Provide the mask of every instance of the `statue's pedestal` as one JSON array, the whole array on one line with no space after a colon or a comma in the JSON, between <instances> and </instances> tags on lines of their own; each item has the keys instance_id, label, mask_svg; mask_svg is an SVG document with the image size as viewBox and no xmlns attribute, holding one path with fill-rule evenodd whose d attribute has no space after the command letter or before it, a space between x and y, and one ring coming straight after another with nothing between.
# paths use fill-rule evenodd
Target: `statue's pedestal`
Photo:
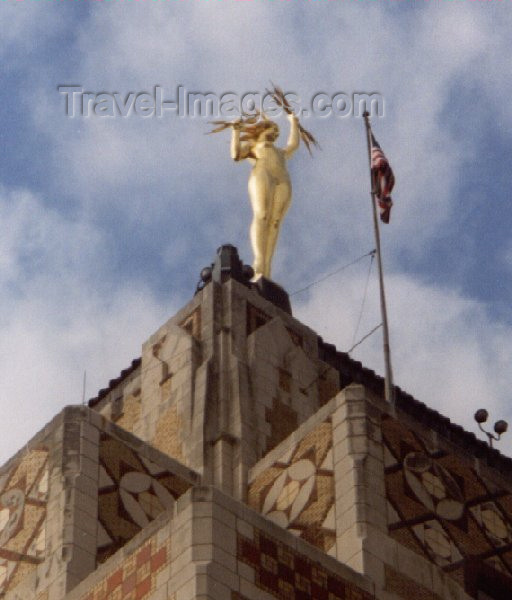
<instances>
[{"instance_id":1,"label":"statue's pedestal","mask_svg":"<svg viewBox=\"0 0 512 600\"><path fill-rule=\"evenodd\" d=\"M229 244L224 244L218 248L216 256L213 263L201 271L200 280L196 290L196 293L212 280L221 284L230 279L234 279L246 286L257 290L262 297L271 302L282 310L292 315L291 305L288 294L280 285L269 279L262 277L255 281L250 280L254 273L252 267L243 264L239 257L237 248Z\"/></svg>"},{"instance_id":2,"label":"statue's pedestal","mask_svg":"<svg viewBox=\"0 0 512 600\"><path fill-rule=\"evenodd\" d=\"M260 295L277 306L284 311L291 315L292 313L291 306L288 294L282 287L273 281L261 276L256 282L253 282L253 286L257 289Z\"/></svg>"}]
</instances>

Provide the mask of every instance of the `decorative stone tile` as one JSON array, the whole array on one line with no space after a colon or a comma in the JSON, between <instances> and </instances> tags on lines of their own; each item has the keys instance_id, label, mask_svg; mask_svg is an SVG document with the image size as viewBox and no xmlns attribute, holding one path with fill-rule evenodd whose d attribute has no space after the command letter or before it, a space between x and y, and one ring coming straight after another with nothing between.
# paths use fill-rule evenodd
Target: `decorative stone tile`
<instances>
[{"instance_id":1,"label":"decorative stone tile","mask_svg":"<svg viewBox=\"0 0 512 600\"><path fill-rule=\"evenodd\" d=\"M237 559L254 569L254 580L257 587L276 598L282 599L305 600L370 600L373 596L362 590L352 583L329 571L318 563L314 562L280 542L271 538L259 530L255 530L254 541L239 535L238 540ZM244 600L239 594L232 594L232 600Z\"/></svg>"},{"instance_id":2,"label":"decorative stone tile","mask_svg":"<svg viewBox=\"0 0 512 600\"><path fill-rule=\"evenodd\" d=\"M247 305L247 336L248 336L259 328L271 320L271 317L259 309L249 303Z\"/></svg>"},{"instance_id":3,"label":"decorative stone tile","mask_svg":"<svg viewBox=\"0 0 512 600\"><path fill-rule=\"evenodd\" d=\"M140 419L141 411L141 399L140 394L138 396L130 395L123 400L123 406L121 414L117 419L113 419L117 425L129 431L133 431L135 426Z\"/></svg>"},{"instance_id":4,"label":"decorative stone tile","mask_svg":"<svg viewBox=\"0 0 512 600\"><path fill-rule=\"evenodd\" d=\"M439 596L435 594L430 590L424 587L403 574L397 571L388 565L385 565L385 590L392 593L396 594L400 597L409 600L413 599L418 600L444 600Z\"/></svg>"},{"instance_id":5,"label":"decorative stone tile","mask_svg":"<svg viewBox=\"0 0 512 600\"><path fill-rule=\"evenodd\" d=\"M318 389L319 406L323 406L339 392L339 385L337 379L334 379L329 373L325 372L318 377L317 387Z\"/></svg>"},{"instance_id":6,"label":"decorative stone tile","mask_svg":"<svg viewBox=\"0 0 512 600\"><path fill-rule=\"evenodd\" d=\"M283 368L278 368L279 378L279 388L287 393L291 393L291 373Z\"/></svg>"},{"instance_id":7,"label":"decorative stone tile","mask_svg":"<svg viewBox=\"0 0 512 600\"><path fill-rule=\"evenodd\" d=\"M44 558L46 547L45 525L48 490L48 465L47 460L48 452L45 447L28 452L0 478L0 596L16 586L23 579L29 575Z\"/></svg>"},{"instance_id":8,"label":"decorative stone tile","mask_svg":"<svg viewBox=\"0 0 512 600\"><path fill-rule=\"evenodd\" d=\"M303 340L302 336L289 327L286 327L292 341L297 347L302 348L303 346Z\"/></svg>"},{"instance_id":9,"label":"decorative stone tile","mask_svg":"<svg viewBox=\"0 0 512 600\"><path fill-rule=\"evenodd\" d=\"M97 562L102 563L163 511L172 508L176 499L191 486L188 482L140 456L125 444L103 433L100 441L99 492L97 548Z\"/></svg>"},{"instance_id":10,"label":"decorative stone tile","mask_svg":"<svg viewBox=\"0 0 512 600\"><path fill-rule=\"evenodd\" d=\"M328 553L335 542L334 487L332 452L332 430L330 421L326 421L315 428L290 450L277 459L275 463L263 472L251 482L249 489L249 504L268 518L280 526L287 529Z\"/></svg>"},{"instance_id":11,"label":"decorative stone tile","mask_svg":"<svg viewBox=\"0 0 512 600\"><path fill-rule=\"evenodd\" d=\"M193 312L179 323L179 326L186 331L195 338L199 340L201 339L201 308L199 305Z\"/></svg>"},{"instance_id":12,"label":"decorative stone tile","mask_svg":"<svg viewBox=\"0 0 512 600\"><path fill-rule=\"evenodd\" d=\"M156 427L155 436L151 442L153 446L177 460L183 460L183 448L181 438L181 434L183 427L177 411L177 406L173 405L165 410L158 420Z\"/></svg>"},{"instance_id":13,"label":"decorative stone tile","mask_svg":"<svg viewBox=\"0 0 512 600\"><path fill-rule=\"evenodd\" d=\"M506 572L508 576L512 576L512 562L507 562L505 552L512 549L512 495L507 491L485 481L474 469L472 463L460 456L433 449L416 434L391 417L385 417L382 423L384 449L389 530L391 537L440 566L453 578L464 585L464 572L468 563L476 559L484 560L495 569Z\"/></svg>"},{"instance_id":14,"label":"decorative stone tile","mask_svg":"<svg viewBox=\"0 0 512 600\"><path fill-rule=\"evenodd\" d=\"M296 411L279 399L274 398L271 409L265 409L265 417L271 428L271 433L267 440L266 452L268 452L278 444L289 436L292 432L296 430L298 426L298 416Z\"/></svg>"},{"instance_id":15,"label":"decorative stone tile","mask_svg":"<svg viewBox=\"0 0 512 600\"><path fill-rule=\"evenodd\" d=\"M489 501L478 504L470 508L471 513L492 545L496 547L502 547L512 545L512 526L510 520L506 517L504 512L498 507L497 503Z\"/></svg>"},{"instance_id":16,"label":"decorative stone tile","mask_svg":"<svg viewBox=\"0 0 512 600\"><path fill-rule=\"evenodd\" d=\"M403 460L403 472L407 485L419 502L428 510L447 520L456 521L462 517L464 510L464 496L461 487L447 469L422 452L409 452Z\"/></svg>"},{"instance_id":17,"label":"decorative stone tile","mask_svg":"<svg viewBox=\"0 0 512 600\"><path fill-rule=\"evenodd\" d=\"M161 570L170 563L170 548L171 540L167 539L158 547L156 541L157 536L153 536L150 540L145 542L140 549L136 550L132 555L127 558L92 589L81 596L80 600L124 600L131 598L138 600L149 597L156 590L156 577Z\"/></svg>"},{"instance_id":18,"label":"decorative stone tile","mask_svg":"<svg viewBox=\"0 0 512 600\"><path fill-rule=\"evenodd\" d=\"M443 566L461 562L462 557L454 541L446 530L442 526L440 522L436 520L431 520L412 526L413 532L421 543L425 548L434 563Z\"/></svg>"}]
</instances>

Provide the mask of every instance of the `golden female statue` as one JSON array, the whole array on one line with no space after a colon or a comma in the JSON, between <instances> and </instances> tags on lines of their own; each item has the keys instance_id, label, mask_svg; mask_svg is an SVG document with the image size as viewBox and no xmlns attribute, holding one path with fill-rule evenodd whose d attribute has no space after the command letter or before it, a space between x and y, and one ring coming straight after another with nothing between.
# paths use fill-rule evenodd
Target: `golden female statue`
<instances>
[{"instance_id":1,"label":"golden female statue","mask_svg":"<svg viewBox=\"0 0 512 600\"><path fill-rule=\"evenodd\" d=\"M246 133L244 141L240 139L241 122L237 122L232 126L231 156L235 161L247 160L253 165L248 184L249 195L253 213L253 219L250 229L250 239L254 256L253 267L256 279L262 276L270 279L272 258L274 253L281 224L291 202L291 183L286 163L296 150L300 143L298 119L291 113L289 117L291 126L287 146L283 149L274 146L280 132L277 124L265 118L251 126L251 130L244 129Z\"/></svg>"},{"instance_id":2,"label":"golden female statue","mask_svg":"<svg viewBox=\"0 0 512 600\"><path fill-rule=\"evenodd\" d=\"M270 279L272 258L274 254L282 221L290 205L292 189L286 162L299 147L301 136L309 150L309 143L317 144L314 138L302 128L279 88L275 88L273 94L275 101L285 109L290 123L290 131L286 147L282 149L273 145L279 135L279 128L276 123L259 113L232 122L220 121L215 122L219 126L211 133L232 127L231 156L234 161L247 160L253 165L248 184L249 195L253 213L253 219L250 229L250 239L254 256L254 281L262 277Z\"/></svg>"}]
</instances>

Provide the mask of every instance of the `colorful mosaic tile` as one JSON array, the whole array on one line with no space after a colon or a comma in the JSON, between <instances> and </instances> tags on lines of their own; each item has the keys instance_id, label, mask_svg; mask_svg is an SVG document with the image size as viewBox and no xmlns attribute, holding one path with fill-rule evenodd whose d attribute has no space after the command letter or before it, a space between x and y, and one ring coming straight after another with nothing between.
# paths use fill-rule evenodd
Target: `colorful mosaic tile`
<instances>
[{"instance_id":1,"label":"colorful mosaic tile","mask_svg":"<svg viewBox=\"0 0 512 600\"><path fill-rule=\"evenodd\" d=\"M272 596L285 600L371 600L373 596L352 583L329 571L321 565L294 551L284 544L271 538L259 530L255 530L254 541L243 536L238 537L237 559L254 569L255 585ZM234 595L232 600L243 600L241 596Z\"/></svg>"}]
</instances>

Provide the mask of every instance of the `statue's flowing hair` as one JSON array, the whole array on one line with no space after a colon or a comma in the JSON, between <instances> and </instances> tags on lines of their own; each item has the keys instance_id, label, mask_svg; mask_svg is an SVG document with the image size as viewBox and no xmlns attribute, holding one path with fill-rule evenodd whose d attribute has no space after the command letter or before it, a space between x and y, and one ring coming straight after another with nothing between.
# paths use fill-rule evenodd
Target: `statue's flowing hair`
<instances>
[{"instance_id":1,"label":"statue's flowing hair","mask_svg":"<svg viewBox=\"0 0 512 600\"><path fill-rule=\"evenodd\" d=\"M216 133L231 127L239 128L241 132L240 141L254 144L258 139L262 132L270 128L276 128L279 133L279 126L267 117L264 113L256 109L252 114L243 114L239 120L235 121L230 121L220 120L210 122L217 127L207 133ZM273 90L269 92L277 105L284 109L287 114L292 114L293 110L286 98L284 92L278 87L273 84ZM314 136L299 124L299 128L300 136L311 155L311 146L320 147Z\"/></svg>"},{"instance_id":2,"label":"statue's flowing hair","mask_svg":"<svg viewBox=\"0 0 512 600\"><path fill-rule=\"evenodd\" d=\"M211 122L218 127L216 127L208 133L216 133L231 127L235 127L239 129L241 133L240 138L241 142L255 143L263 132L271 128L279 129L278 125L267 117L264 113L257 110L252 114L242 114L241 118L235 122L220 120Z\"/></svg>"},{"instance_id":3,"label":"statue's flowing hair","mask_svg":"<svg viewBox=\"0 0 512 600\"><path fill-rule=\"evenodd\" d=\"M244 115L240 123L241 134L240 141L243 142L253 143L257 141L262 133L270 129L275 129L277 134L279 133L279 127L275 122L269 119L265 114L258 111L255 115Z\"/></svg>"}]
</instances>

